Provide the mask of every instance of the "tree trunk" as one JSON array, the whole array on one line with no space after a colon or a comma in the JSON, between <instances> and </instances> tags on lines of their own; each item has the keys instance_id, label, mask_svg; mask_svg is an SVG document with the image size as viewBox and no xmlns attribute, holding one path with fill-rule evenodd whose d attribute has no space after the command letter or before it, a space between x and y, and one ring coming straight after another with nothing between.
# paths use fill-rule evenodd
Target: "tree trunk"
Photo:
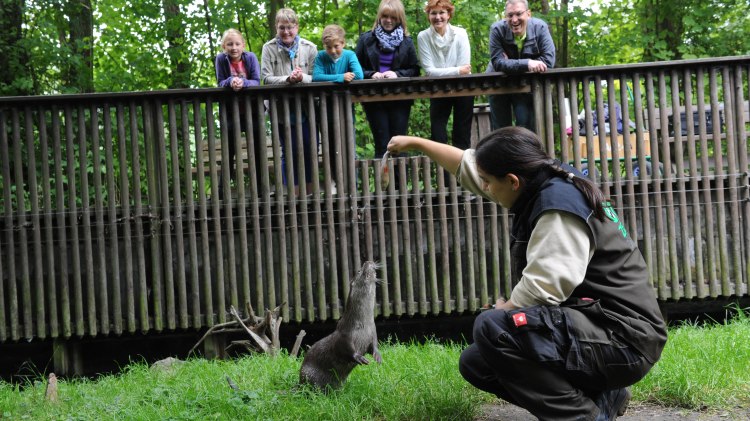
<instances>
[{"instance_id":1,"label":"tree trunk","mask_svg":"<svg viewBox=\"0 0 750 421\"><path fill-rule=\"evenodd\" d=\"M168 44L167 50L172 70L169 87L174 89L190 87L190 77L191 67L189 59L190 55L186 48L185 24L183 16L180 10L179 0L163 0L163 7L164 11L166 39Z\"/></svg>"},{"instance_id":2,"label":"tree trunk","mask_svg":"<svg viewBox=\"0 0 750 421\"><path fill-rule=\"evenodd\" d=\"M568 43L569 41L569 4L568 0L561 0L560 9L561 7L562 22L558 29L561 31L561 41L559 46L557 46L557 62L554 67L568 67L569 55Z\"/></svg>"},{"instance_id":3,"label":"tree trunk","mask_svg":"<svg viewBox=\"0 0 750 421\"><path fill-rule=\"evenodd\" d=\"M212 29L211 18L209 10L208 0L204 0L203 4L206 23L207 29L208 42L209 56L211 55L210 53L214 45L213 38L213 33Z\"/></svg>"},{"instance_id":4,"label":"tree trunk","mask_svg":"<svg viewBox=\"0 0 750 421\"><path fill-rule=\"evenodd\" d=\"M275 20L277 11L285 6L283 0L268 0L268 13L267 17L268 27L272 38L276 36L276 29Z\"/></svg>"},{"instance_id":5,"label":"tree trunk","mask_svg":"<svg viewBox=\"0 0 750 421\"><path fill-rule=\"evenodd\" d=\"M0 33L0 55L5 63L0 68L0 95L30 95L34 93L34 85L30 75L28 55L22 45L23 33L22 29L24 6L24 1L2 1L0 5L0 25L3 29Z\"/></svg>"},{"instance_id":6,"label":"tree trunk","mask_svg":"<svg viewBox=\"0 0 750 421\"><path fill-rule=\"evenodd\" d=\"M74 92L86 93L94 91L92 54L93 50L93 19L92 8L90 0L70 0L64 3L62 12L58 19L58 29L62 28L60 35L60 42L70 50L70 56L63 65L62 78L63 86Z\"/></svg>"},{"instance_id":7,"label":"tree trunk","mask_svg":"<svg viewBox=\"0 0 750 421\"><path fill-rule=\"evenodd\" d=\"M641 0L636 2L639 19L639 25L642 29L646 41L644 46L643 61L647 62L665 60L678 60L682 58L682 54L678 48L682 43L684 32L683 18L686 13L685 6L682 0Z\"/></svg>"}]
</instances>

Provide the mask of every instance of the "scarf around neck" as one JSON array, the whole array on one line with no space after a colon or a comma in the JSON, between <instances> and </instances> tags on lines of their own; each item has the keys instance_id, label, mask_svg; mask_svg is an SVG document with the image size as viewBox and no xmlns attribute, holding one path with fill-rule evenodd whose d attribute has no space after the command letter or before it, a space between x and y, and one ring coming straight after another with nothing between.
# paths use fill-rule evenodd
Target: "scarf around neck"
<instances>
[{"instance_id":1,"label":"scarf around neck","mask_svg":"<svg viewBox=\"0 0 750 421\"><path fill-rule=\"evenodd\" d=\"M429 27L430 35L429 39L432 44L437 51L441 53L442 58L445 59L453 43L455 35L454 29L452 25L448 24L446 28L445 34L441 36L432 26Z\"/></svg>"},{"instance_id":2,"label":"scarf around neck","mask_svg":"<svg viewBox=\"0 0 750 421\"><path fill-rule=\"evenodd\" d=\"M387 53L393 52L400 45L403 40L404 36L403 27L400 25L393 30L389 33L384 30L381 25L378 25L376 29L374 30L374 34L379 42L381 50Z\"/></svg>"},{"instance_id":3,"label":"scarf around neck","mask_svg":"<svg viewBox=\"0 0 750 421\"><path fill-rule=\"evenodd\" d=\"M289 47L283 44L280 38L277 37L277 44L280 48L288 53L290 61L294 61L299 47L300 37L301 36L297 35L294 40L291 46Z\"/></svg>"}]
</instances>

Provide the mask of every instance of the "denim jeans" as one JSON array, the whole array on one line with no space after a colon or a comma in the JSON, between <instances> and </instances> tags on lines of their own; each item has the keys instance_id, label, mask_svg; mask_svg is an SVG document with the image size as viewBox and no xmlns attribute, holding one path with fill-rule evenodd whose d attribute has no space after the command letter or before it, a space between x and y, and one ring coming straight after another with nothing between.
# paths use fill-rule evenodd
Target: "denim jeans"
<instances>
[{"instance_id":1,"label":"denim jeans","mask_svg":"<svg viewBox=\"0 0 750 421\"><path fill-rule=\"evenodd\" d=\"M527 128L532 131L535 131L535 122L533 104L533 98L531 94L508 94L506 95L490 95L489 100L491 116L491 126L493 130L514 125L513 120L515 116L515 125Z\"/></svg>"}]
</instances>

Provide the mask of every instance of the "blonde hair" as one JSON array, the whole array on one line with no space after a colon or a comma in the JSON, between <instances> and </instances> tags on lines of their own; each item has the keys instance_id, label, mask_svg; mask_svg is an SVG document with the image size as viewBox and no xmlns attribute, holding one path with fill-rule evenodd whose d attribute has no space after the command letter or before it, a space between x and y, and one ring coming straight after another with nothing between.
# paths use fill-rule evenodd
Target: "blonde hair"
<instances>
[{"instance_id":1,"label":"blonde hair","mask_svg":"<svg viewBox=\"0 0 750 421\"><path fill-rule=\"evenodd\" d=\"M279 22L288 22L294 24L298 24L298 18L296 14L292 9L288 8L282 8L277 11L275 18L275 23L277 26Z\"/></svg>"},{"instance_id":2,"label":"blonde hair","mask_svg":"<svg viewBox=\"0 0 750 421\"><path fill-rule=\"evenodd\" d=\"M379 6L377 15L372 29L376 30L383 15L388 14L394 17L399 22L396 26L401 25L403 29L404 35L408 35L406 19L405 9L401 0L382 0Z\"/></svg>"},{"instance_id":3,"label":"blonde hair","mask_svg":"<svg viewBox=\"0 0 750 421\"><path fill-rule=\"evenodd\" d=\"M232 36L239 36L242 41L243 45L247 45L245 38L239 30L232 28L228 28L230 29L225 30L223 34L222 33L221 44L222 49L224 49L227 38L227 37Z\"/></svg>"},{"instance_id":4,"label":"blonde hair","mask_svg":"<svg viewBox=\"0 0 750 421\"><path fill-rule=\"evenodd\" d=\"M338 41L345 43L345 33L344 29L340 26L335 24L330 24L325 27L322 34L322 40L325 46L330 43Z\"/></svg>"}]
</instances>

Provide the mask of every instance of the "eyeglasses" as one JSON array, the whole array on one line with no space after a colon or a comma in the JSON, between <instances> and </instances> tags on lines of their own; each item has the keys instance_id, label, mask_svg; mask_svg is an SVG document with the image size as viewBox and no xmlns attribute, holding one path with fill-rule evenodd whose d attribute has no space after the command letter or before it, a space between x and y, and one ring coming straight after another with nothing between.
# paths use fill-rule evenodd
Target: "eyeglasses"
<instances>
[{"instance_id":1,"label":"eyeglasses","mask_svg":"<svg viewBox=\"0 0 750 421\"><path fill-rule=\"evenodd\" d=\"M528 11L528 9L523 11L512 13L513 12L507 13L506 12L505 18L509 20L513 18L513 17L520 18Z\"/></svg>"},{"instance_id":2,"label":"eyeglasses","mask_svg":"<svg viewBox=\"0 0 750 421\"><path fill-rule=\"evenodd\" d=\"M296 30L297 25L279 25L281 26L277 26L277 31L280 32L292 32L295 28Z\"/></svg>"}]
</instances>

